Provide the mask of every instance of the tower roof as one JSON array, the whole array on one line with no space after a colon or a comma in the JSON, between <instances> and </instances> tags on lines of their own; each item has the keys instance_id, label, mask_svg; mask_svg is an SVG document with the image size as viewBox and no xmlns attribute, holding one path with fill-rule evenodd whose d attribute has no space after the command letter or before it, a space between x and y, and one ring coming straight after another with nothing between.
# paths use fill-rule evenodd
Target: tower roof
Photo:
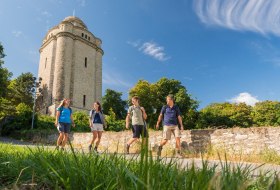
<instances>
[{"instance_id":1,"label":"tower roof","mask_svg":"<svg viewBox=\"0 0 280 190\"><path fill-rule=\"evenodd\" d=\"M63 21L65 22L69 22L73 24L75 26L77 26L87 29L87 27L83 21L79 18L74 16L70 16L66 17Z\"/></svg>"}]
</instances>

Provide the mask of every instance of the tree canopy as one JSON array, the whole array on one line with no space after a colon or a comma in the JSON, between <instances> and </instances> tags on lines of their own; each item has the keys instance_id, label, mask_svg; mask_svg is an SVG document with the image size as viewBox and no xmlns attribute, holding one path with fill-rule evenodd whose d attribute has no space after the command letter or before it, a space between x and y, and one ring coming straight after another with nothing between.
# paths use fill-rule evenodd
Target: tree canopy
<instances>
[{"instance_id":1,"label":"tree canopy","mask_svg":"<svg viewBox=\"0 0 280 190\"><path fill-rule=\"evenodd\" d=\"M120 92L115 91L111 89L107 89L105 92L105 94L102 99L103 112L108 115L109 115L110 111L110 108L112 108L112 111L116 114L116 118L119 119L124 119L126 115L126 109L125 109L127 104L126 101L122 100L121 95L122 97L122 93Z\"/></svg>"}]
</instances>

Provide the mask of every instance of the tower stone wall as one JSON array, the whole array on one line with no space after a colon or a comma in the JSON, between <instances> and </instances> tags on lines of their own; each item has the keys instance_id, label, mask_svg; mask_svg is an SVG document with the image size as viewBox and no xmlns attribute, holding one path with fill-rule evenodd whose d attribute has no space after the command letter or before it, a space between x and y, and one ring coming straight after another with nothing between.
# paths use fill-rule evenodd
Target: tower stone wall
<instances>
[{"instance_id":1,"label":"tower stone wall","mask_svg":"<svg viewBox=\"0 0 280 190\"><path fill-rule=\"evenodd\" d=\"M102 61L103 51L101 48L101 40L97 38L89 31L88 31L86 26L78 17L66 17L59 25L52 28L47 34L40 49L39 77L42 77L42 87L43 89L41 105L41 112L54 115L57 106L63 98L70 98L72 102L71 105L74 110L82 110L86 111L90 110L94 101L101 101L102 89Z\"/></svg>"}]
</instances>

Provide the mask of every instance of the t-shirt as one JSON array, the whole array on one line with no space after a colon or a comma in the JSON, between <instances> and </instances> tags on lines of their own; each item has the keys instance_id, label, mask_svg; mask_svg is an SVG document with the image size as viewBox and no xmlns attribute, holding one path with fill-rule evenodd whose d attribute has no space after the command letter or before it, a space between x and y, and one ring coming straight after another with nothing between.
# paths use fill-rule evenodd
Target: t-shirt
<instances>
[{"instance_id":1,"label":"t-shirt","mask_svg":"<svg viewBox=\"0 0 280 190\"><path fill-rule=\"evenodd\" d=\"M99 113L96 113L94 119L93 118L93 123L97 123L102 124L102 123Z\"/></svg>"},{"instance_id":2,"label":"t-shirt","mask_svg":"<svg viewBox=\"0 0 280 190\"><path fill-rule=\"evenodd\" d=\"M171 107L167 105L163 106L161 110L161 115L162 113L164 118L163 120L163 124L167 126L171 126L178 125L178 123L177 119L180 114L181 116L181 113L178 106L177 105L173 105L173 107Z\"/></svg>"},{"instance_id":3,"label":"t-shirt","mask_svg":"<svg viewBox=\"0 0 280 190\"><path fill-rule=\"evenodd\" d=\"M71 123L71 117L70 119L71 114L71 110L68 108L63 107L59 107L58 106L57 111L61 111L60 112L59 122L66 123Z\"/></svg>"},{"instance_id":4,"label":"t-shirt","mask_svg":"<svg viewBox=\"0 0 280 190\"><path fill-rule=\"evenodd\" d=\"M129 115L130 114L132 121L132 125L144 125L143 117L141 107L139 106L130 106L128 110Z\"/></svg>"}]
</instances>

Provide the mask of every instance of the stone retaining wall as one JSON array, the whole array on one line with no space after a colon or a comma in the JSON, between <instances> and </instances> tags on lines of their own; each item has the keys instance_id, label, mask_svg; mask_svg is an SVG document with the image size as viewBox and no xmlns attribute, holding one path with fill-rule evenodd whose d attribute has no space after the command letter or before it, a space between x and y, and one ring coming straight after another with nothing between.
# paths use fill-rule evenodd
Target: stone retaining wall
<instances>
[{"instance_id":1,"label":"stone retaining wall","mask_svg":"<svg viewBox=\"0 0 280 190\"><path fill-rule=\"evenodd\" d=\"M230 152L246 154L253 153L258 153L264 150L269 149L275 150L276 152L280 153L280 127L260 127L256 128L243 128L221 129L195 130L187 130L182 133L181 144L182 148L187 151L198 153L207 151L210 147L213 148L223 150ZM123 132L104 132L102 138L100 146L100 150L107 150L110 152L123 152L126 143L131 137L131 131L125 131ZM70 140L75 147L87 149L89 143L92 137L92 133L74 133L70 135ZM162 131L149 131L149 145L151 150L155 151L159 142L161 141ZM173 138L164 148L163 152L167 153L175 148L175 139ZM53 134L48 136L45 142L54 143L57 137L57 134ZM138 152L139 150L140 143L135 143L131 148L131 152Z\"/></svg>"}]
</instances>

